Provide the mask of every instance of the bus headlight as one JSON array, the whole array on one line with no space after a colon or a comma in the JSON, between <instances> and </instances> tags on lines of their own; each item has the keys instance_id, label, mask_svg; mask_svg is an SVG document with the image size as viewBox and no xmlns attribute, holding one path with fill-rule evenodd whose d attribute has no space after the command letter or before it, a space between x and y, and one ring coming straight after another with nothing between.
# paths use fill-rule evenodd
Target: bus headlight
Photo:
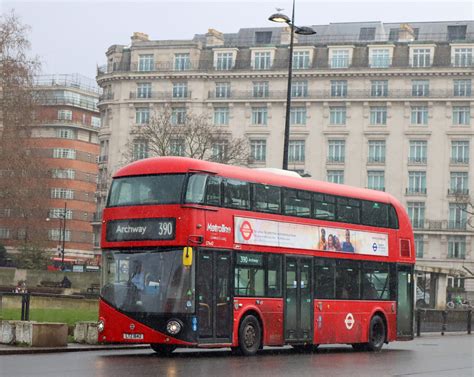
<instances>
[{"instance_id":1,"label":"bus headlight","mask_svg":"<svg viewBox=\"0 0 474 377\"><path fill-rule=\"evenodd\" d=\"M105 327L105 323L102 319L98 321L97 325L97 329L99 333L103 331Z\"/></svg>"},{"instance_id":2,"label":"bus headlight","mask_svg":"<svg viewBox=\"0 0 474 377\"><path fill-rule=\"evenodd\" d=\"M166 330L170 335L174 335L178 334L181 330L182 328L182 324L177 320L173 319L167 322Z\"/></svg>"}]
</instances>

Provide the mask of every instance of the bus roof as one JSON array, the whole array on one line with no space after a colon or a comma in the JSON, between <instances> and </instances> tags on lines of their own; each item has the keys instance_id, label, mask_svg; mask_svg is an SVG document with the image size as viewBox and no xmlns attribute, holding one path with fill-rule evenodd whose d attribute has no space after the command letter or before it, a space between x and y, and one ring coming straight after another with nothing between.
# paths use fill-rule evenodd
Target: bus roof
<instances>
[{"instance_id":1,"label":"bus roof","mask_svg":"<svg viewBox=\"0 0 474 377\"><path fill-rule=\"evenodd\" d=\"M114 174L113 178L141 175L168 174L178 173L199 172L215 174L229 178L264 184L318 192L323 193L350 197L388 203L392 203L399 206L399 202L390 194L376 190L364 189L351 186L332 183L294 176L288 176L267 171L241 167L182 157L155 157L140 160L132 163L120 169Z\"/></svg>"}]
</instances>

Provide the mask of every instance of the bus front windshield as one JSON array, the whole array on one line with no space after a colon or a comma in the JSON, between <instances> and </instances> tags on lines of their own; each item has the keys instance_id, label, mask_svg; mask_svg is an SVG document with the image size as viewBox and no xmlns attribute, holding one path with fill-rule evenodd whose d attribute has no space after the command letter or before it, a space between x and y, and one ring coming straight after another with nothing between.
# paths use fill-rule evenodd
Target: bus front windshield
<instances>
[{"instance_id":1,"label":"bus front windshield","mask_svg":"<svg viewBox=\"0 0 474 377\"><path fill-rule=\"evenodd\" d=\"M183 256L183 249L174 250L139 252L130 252L108 251L103 254L103 286L101 290L101 297L106 301L118 309L127 312L158 313L193 313L195 299L194 276L194 266L184 266L182 262Z\"/></svg>"},{"instance_id":2,"label":"bus front windshield","mask_svg":"<svg viewBox=\"0 0 474 377\"><path fill-rule=\"evenodd\" d=\"M115 178L112 183L108 203L108 207L120 206L143 205L171 204L180 202L182 190L185 178L185 174L168 174L164 175L133 176L127 177Z\"/></svg>"}]
</instances>

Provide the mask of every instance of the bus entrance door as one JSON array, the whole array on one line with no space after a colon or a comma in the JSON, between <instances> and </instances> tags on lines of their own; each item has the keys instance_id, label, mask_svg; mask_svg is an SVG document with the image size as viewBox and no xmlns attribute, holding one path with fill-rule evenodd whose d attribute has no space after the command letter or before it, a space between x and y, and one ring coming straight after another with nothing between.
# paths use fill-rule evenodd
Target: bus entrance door
<instances>
[{"instance_id":1,"label":"bus entrance door","mask_svg":"<svg viewBox=\"0 0 474 377\"><path fill-rule=\"evenodd\" d=\"M404 338L413 339L413 293L414 289L413 287L414 281L413 268L409 265L397 265L398 284L397 293L397 334L398 338Z\"/></svg>"},{"instance_id":2,"label":"bus entrance door","mask_svg":"<svg viewBox=\"0 0 474 377\"><path fill-rule=\"evenodd\" d=\"M231 261L231 257L229 252L218 251L214 250L198 250L198 257L196 287L198 300L197 301L198 308L197 308L199 343L203 344L216 343L231 343L232 321L232 304L230 291Z\"/></svg>"},{"instance_id":3,"label":"bus entrance door","mask_svg":"<svg viewBox=\"0 0 474 377\"><path fill-rule=\"evenodd\" d=\"M313 307L311 278L312 268L311 258L295 257L286 257L286 271L285 308L284 312L285 316L284 322L285 340L290 343L311 343L313 331L312 329Z\"/></svg>"}]
</instances>

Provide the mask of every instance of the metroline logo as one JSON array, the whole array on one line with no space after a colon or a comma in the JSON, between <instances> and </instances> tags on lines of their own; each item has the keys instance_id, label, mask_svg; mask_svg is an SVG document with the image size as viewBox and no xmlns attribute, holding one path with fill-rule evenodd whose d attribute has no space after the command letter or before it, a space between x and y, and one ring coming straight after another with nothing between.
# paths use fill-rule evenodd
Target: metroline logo
<instances>
[{"instance_id":1,"label":"metroline logo","mask_svg":"<svg viewBox=\"0 0 474 377\"><path fill-rule=\"evenodd\" d=\"M231 233L231 227L229 227L224 224L220 225L208 223L207 226L207 231L215 232L220 233Z\"/></svg>"}]
</instances>

